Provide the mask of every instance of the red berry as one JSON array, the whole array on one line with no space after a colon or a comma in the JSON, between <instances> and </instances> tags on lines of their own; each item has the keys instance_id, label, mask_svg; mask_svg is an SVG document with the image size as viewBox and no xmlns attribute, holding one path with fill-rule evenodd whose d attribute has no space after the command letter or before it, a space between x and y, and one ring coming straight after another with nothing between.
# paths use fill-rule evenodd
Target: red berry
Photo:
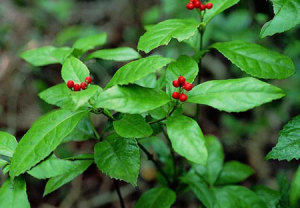
<instances>
[{"instance_id":1,"label":"red berry","mask_svg":"<svg viewBox=\"0 0 300 208\"><path fill-rule=\"evenodd\" d=\"M179 99L180 95L179 92L173 92L172 97L175 99Z\"/></svg>"},{"instance_id":2,"label":"red berry","mask_svg":"<svg viewBox=\"0 0 300 208\"><path fill-rule=\"evenodd\" d=\"M203 11L206 9L206 6L203 4L200 5L200 10Z\"/></svg>"},{"instance_id":3,"label":"red berry","mask_svg":"<svg viewBox=\"0 0 300 208\"><path fill-rule=\"evenodd\" d=\"M201 2L199 1L194 1L194 7L196 8L200 8L201 4Z\"/></svg>"},{"instance_id":4,"label":"red berry","mask_svg":"<svg viewBox=\"0 0 300 208\"><path fill-rule=\"evenodd\" d=\"M70 80L67 82L68 89L69 87L70 89L74 87L74 81Z\"/></svg>"},{"instance_id":5,"label":"red berry","mask_svg":"<svg viewBox=\"0 0 300 208\"><path fill-rule=\"evenodd\" d=\"M213 6L213 4L211 3L207 3L206 6L207 9L211 9Z\"/></svg>"},{"instance_id":6,"label":"red berry","mask_svg":"<svg viewBox=\"0 0 300 208\"><path fill-rule=\"evenodd\" d=\"M92 82L92 78L90 76L85 78L85 82L90 84Z\"/></svg>"},{"instance_id":7,"label":"red berry","mask_svg":"<svg viewBox=\"0 0 300 208\"><path fill-rule=\"evenodd\" d=\"M178 80L174 80L173 82L173 86L176 88L178 88L180 85Z\"/></svg>"},{"instance_id":8,"label":"red berry","mask_svg":"<svg viewBox=\"0 0 300 208\"><path fill-rule=\"evenodd\" d=\"M192 3L188 3L187 5L186 3L186 8L190 10L193 10L194 8L194 4Z\"/></svg>"},{"instance_id":9,"label":"red berry","mask_svg":"<svg viewBox=\"0 0 300 208\"><path fill-rule=\"evenodd\" d=\"M193 85L187 82L186 82L183 87L184 87L185 90L188 91L192 90L193 86Z\"/></svg>"},{"instance_id":10,"label":"red berry","mask_svg":"<svg viewBox=\"0 0 300 208\"><path fill-rule=\"evenodd\" d=\"M181 102L185 102L187 99L187 95L183 94L180 94L179 99Z\"/></svg>"},{"instance_id":11,"label":"red berry","mask_svg":"<svg viewBox=\"0 0 300 208\"><path fill-rule=\"evenodd\" d=\"M75 84L74 87L74 91L80 91L80 85L79 84Z\"/></svg>"},{"instance_id":12,"label":"red berry","mask_svg":"<svg viewBox=\"0 0 300 208\"><path fill-rule=\"evenodd\" d=\"M88 87L87 86L86 82L82 82L80 85L80 87L83 91L84 90Z\"/></svg>"},{"instance_id":13,"label":"red berry","mask_svg":"<svg viewBox=\"0 0 300 208\"><path fill-rule=\"evenodd\" d=\"M186 79L182 76L179 76L178 81L181 86L183 86L185 82Z\"/></svg>"}]
</instances>

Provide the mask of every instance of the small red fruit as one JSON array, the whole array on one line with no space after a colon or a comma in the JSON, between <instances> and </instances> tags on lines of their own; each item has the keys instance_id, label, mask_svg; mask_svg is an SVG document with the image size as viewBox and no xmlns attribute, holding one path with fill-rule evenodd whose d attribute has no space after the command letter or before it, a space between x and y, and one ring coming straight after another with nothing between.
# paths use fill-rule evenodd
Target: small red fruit
<instances>
[{"instance_id":1,"label":"small red fruit","mask_svg":"<svg viewBox=\"0 0 300 208\"><path fill-rule=\"evenodd\" d=\"M186 3L186 8L189 10L193 10L194 8L194 4L192 3L188 3L187 5Z\"/></svg>"},{"instance_id":2,"label":"small red fruit","mask_svg":"<svg viewBox=\"0 0 300 208\"><path fill-rule=\"evenodd\" d=\"M183 94L180 94L179 99L181 102L185 102L187 99L187 95Z\"/></svg>"},{"instance_id":3,"label":"small red fruit","mask_svg":"<svg viewBox=\"0 0 300 208\"><path fill-rule=\"evenodd\" d=\"M181 86L183 86L185 82L186 79L182 76L179 76L178 81Z\"/></svg>"},{"instance_id":4,"label":"small red fruit","mask_svg":"<svg viewBox=\"0 0 300 208\"><path fill-rule=\"evenodd\" d=\"M83 91L84 90L88 87L87 86L86 82L82 82L80 85L80 87Z\"/></svg>"},{"instance_id":5,"label":"small red fruit","mask_svg":"<svg viewBox=\"0 0 300 208\"><path fill-rule=\"evenodd\" d=\"M176 88L178 88L180 85L178 80L174 80L173 82L173 86Z\"/></svg>"},{"instance_id":6,"label":"small red fruit","mask_svg":"<svg viewBox=\"0 0 300 208\"><path fill-rule=\"evenodd\" d=\"M200 5L200 10L203 11L206 9L206 6L203 4Z\"/></svg>"},{"instance_id":7,"label":"small red fruit","mask_svg":"<svg viewBox=\"0 0 300 208\"><path fill-rule=\"evenodd\" d=\"M191 83L186 82L183 87L184 87L185 90L188 91L192 90L193 86Z\"/></svg>"},{"instance_id":8,"label":"small red fruit","mask_svg":"<svg viewBox=\"0 0 300 208\"><path fill-rule=\"evenodd\" d=\"M90 76L85 78L85 82L90 84L92 82L92 78Z\"/></svg>"},{"instance_id":9,"label":"small red fruit","mask_svg":"<svg viewBox=\"0 0 300 208\"><path fill-rule=\"evenodd\" d=\"M213 4L211 3L207 3L206 6L207 9L211 9L213 6Z\"/></svg>"},{"instance_id":10,"label":"small red fruit","mask_svg":"<svg viewBox=\"0 0 300 208\"><path fill-rule=\"evenodd\" d=\"M179 92L173 92L172 97L175 99L179 99L180 95Z\"/></svg>"},{"instance_id":11,"label":"small red fruit","mask_svg":"<svg viewBox=\"0 0 300 208\"><path fill-rule=\"evenodd\" d=\"M194 2L194 7L196 8L200 8L201 4L201 2L199 0Z\"/></svg>"},{"instance_id":12,"label":"small red fruit","mask_svg":"<svg viewBox=\"0 0 300 208\"><path fill-rule=\"evenodd\" d=\"M74 87L74 91L80 91L80 85L79 84L75 84Z\"/></svg>"},{"instance_id":13,"label":"small red fruit","mask_svg":"<svg viewBox=\"0 0 300 208\"><path fill-rule=\"evenodd\" d=\"M67 82L68 89L69 87L70 89L74 87L74 81L70 80Z\"/></svg>"}]
</instances>

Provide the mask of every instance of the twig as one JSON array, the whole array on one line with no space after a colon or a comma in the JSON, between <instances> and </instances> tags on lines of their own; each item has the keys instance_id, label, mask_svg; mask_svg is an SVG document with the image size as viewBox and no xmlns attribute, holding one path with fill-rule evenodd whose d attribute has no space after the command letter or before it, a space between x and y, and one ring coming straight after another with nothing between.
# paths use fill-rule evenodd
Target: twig
<instances>
[{"instance_id":1,"label":"twig","mask_svg":"<svg viewBox=\"0 0 300 208\"><path fill-rule=\"evenodd\" d=\"M178 103L176 101L176 103L173 108L170 112L170 113L167 114L167 116L164 116L166 117L153 121L147 123L152 124L158 123L165 120L173 114L177 108Z\"/></svg>"},{"instance_id":2,"label":"twig","mask_svg":"<svg viewBox=\"0 0 300 208\"><path fill-rule=\"evenodd\" d=\"M121 208L125 208L125 205L121 194L119 186L117 180L114 179L114 182L115 188L117 192L119 199Z\"/></svg>"},{"instance_id":3,"label":"twig","mask_svg":"<svg viewBox=\"0 0 300 208\"><path fill-rule=\"evenodd\" d=\"M142 144L138 143L138 144L140 148L147 156L148 160L151 160L154 164L158 170L160 172L167 182L170 187L171 183L167 175L163 170L160 165L154 158L153 156Z\"/></svg>"}]
</instances>

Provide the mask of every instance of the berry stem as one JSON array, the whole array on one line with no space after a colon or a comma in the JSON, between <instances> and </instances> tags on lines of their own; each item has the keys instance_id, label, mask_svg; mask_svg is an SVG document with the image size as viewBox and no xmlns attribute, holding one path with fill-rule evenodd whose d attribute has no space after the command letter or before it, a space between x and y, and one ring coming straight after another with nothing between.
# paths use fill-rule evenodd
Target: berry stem
<instances>
[{"instance_id":1,"label":"berry stem","mask_svg":"<svg viewBox=\"0 0 300 208\"><path fill-rule=\"evenodd\" d=\"M153 121L147 123L152 124L158 123L165 120L172 115L177 108L178 102L177 100L173 108L168 114L168 115L163 118Z\"/></svg>"}]
</instances>

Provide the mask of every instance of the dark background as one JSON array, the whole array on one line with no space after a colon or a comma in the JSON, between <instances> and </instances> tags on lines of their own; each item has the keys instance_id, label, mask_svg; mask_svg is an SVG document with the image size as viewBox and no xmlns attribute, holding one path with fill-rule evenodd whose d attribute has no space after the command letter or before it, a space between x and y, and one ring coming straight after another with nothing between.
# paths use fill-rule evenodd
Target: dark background
<instances>
[{"instance_id":1,"label":"dark background","mask_svg":"<svg viewBox=\"0 0 300 208\"><path fill-rule=\"evenodd\" d=\"M7 131L15 135L19 140L37 118L53 108L40 100L37 95L41 91L49 87L62 82L60 75L60 65L53 65L41 68L35 68L25 63L19 58L19 54L26 50L52 44L56 46L70 45L76 38L101 31L108 33L109 41L105 48L111 48L123 46L136 47L139 38L144 32L144 25L150 25L169 18L192 18L197 16L195 11L189 11L185 9L186 0L156 0L152 1L138 0L81 0L74 1L56 0L1 0L0 5L0 130ZM264 23L273 17L272 4L268 1L242 1L213 20L207 29L205 37L205 45L218 41L224 41L240 39L258 43L266 47L291 56L295 63L298 73L291 78L284 80L270 82L284 89L288 93L285 98L244 113L235 113L231 114L220 112L209 107L202 107L200 125L205 134L212 134L221 139L226 155L226 160L238 160L247 164L255 169L256 174L242 184L249 186L260 184L266 185L271 188L278 189L277 180L278 176L283 176L290 180L298 165L296 161L287 162L269 161L264 160L265 156L277 142L279 130L292 117L300 113L300 98L299 94L300 84L299 68L300 64L300 52L299 29L294 29L285 33L259 40L259 32ZM106 176L100 173L95 166L91 166L85 174L46 197L42 198L45 181L39 181L27 176L28 196L33 207L81 207L87 208L100 207L118 207L119 205L112 181ZM211 51L203 60L204 71L202 80L222 79L248 76L231 64L216 51ZM124 196L127 207L133 207L138 197L146 190L156 185L156 171L151 162L143 159L140 179L137 188L121 182L121 191ZM124 64L105 61L87 63L97 84L104 86L118 68ZM62 157L85 152L91 152L96 141L73 142L60 146L56 153ZM160 48L153 52L164 56L177 58L180 54L193 55L193 50L185 44L172 40L169 46ZM174 207L198 207L196 199L189 193L185 196L179 197ZM99 133L103 128L107 118L96 116L93 121ZM194 106L186 105L185 113L193 115L194 111ZM4 180L6 176L0 175L0 183Z\"/></svg>"}]
</instances>

